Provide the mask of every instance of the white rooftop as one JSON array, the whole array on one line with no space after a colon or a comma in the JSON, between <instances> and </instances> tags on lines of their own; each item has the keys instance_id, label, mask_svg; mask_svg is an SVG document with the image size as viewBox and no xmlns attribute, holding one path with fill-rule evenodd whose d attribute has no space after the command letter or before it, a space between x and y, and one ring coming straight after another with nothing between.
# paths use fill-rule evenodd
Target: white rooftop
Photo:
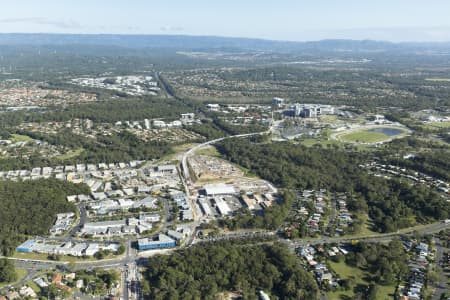
<instances>
[{"instance_id":1,"label":"white rooftop","mask_svg":"<svg viewBox=\"0 0 450 300\"><path fill-rule=\"evenodd\" d=\"M209 184L204 186L205 191L207 195L221 195L232 194L236 194L236 192L233 186L222 183L218 183L220 184Z\"/></svg>"}]
</instances>

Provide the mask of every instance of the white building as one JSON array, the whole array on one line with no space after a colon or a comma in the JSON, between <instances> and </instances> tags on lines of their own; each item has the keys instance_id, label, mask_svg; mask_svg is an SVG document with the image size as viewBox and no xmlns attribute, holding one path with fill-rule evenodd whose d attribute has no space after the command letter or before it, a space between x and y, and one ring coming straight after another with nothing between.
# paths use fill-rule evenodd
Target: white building
<instances>
[{"instance_id":1,"label":"white building","mask_svg":"<svg viewBox=\"0 0 450 300\"><path fill-rule=\"evenodd\" d=\"M204 189L207 196L230 195L237 194L233 186L227 184L221 183L218 184L208 184L204 186Z\"/></svg>"}]
</instances>

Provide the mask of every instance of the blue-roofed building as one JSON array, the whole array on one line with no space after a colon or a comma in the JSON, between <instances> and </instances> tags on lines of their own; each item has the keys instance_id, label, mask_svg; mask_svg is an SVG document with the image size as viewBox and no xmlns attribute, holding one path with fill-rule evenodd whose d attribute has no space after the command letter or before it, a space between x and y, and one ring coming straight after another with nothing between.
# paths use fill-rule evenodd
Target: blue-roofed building
<instances>
[{"instance_id":1,"label":"blue-roofed building","mask_svg":"<svg viewBox=\"0 0 450 300\"><path fill-rule=\"evenodd\" d=\"M159 234L158 239L159 240L154 241L147 238L139 239L138 242L138 250L142 251L143 250L159 249L168 248L172 248L176 246L176 241L168 236L163 234Z\"/></svg>"},{"instance_id":2,"label":"blue-roofed building","mask_svg":"<svg viewBox=\"0 0 450 300\"><path fill-rule=\"evenodd\" d=\"M35 240L28 240L23 243L24 244L19 245L16 249L17 252L27 253L32 252L31 248L32 248L35 243L36 243Z\"/></svg>"}]
</instances>

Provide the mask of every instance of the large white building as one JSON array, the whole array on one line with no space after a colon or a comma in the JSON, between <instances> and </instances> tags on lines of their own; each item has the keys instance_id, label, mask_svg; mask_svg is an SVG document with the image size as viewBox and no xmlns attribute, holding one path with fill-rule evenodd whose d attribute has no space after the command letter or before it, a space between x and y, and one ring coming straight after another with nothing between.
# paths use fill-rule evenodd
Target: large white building
<instances>
[{"instance_id":1,"label":"large white building","mask_svg":"<svg viewBox=\"0 0 450 300\"><path fill-rule=\"evenodd\" d=\"M236 191L233 186L227 184L221 183L218 184L208 184L204 186L204 189L207 196L231 195L236 194Z\"/></svg>"},{"instance_id":2,"label":"large white building","mask_svg":"<svg viewBox=\"0 0 450 300\"><path fill-rule=\"evenodd\" d=\"M314 118L318 117L322 115L330 115L335 114L334 106L321 104L301 104L297 103L290 107L293 112L295 117Z\"/></svg>"}]
</instances>

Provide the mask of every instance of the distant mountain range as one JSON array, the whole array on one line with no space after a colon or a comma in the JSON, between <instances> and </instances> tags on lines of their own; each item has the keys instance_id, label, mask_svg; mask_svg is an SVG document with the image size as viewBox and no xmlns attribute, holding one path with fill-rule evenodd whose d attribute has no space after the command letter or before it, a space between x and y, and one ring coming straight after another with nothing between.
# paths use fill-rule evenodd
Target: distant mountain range
<instances>
[{"instance_id":1,"label":"distant mountain range","mask_svg":"<svg viewBox=\"0 0 450 300\"><path fill-rule=\"evenodd\" d=\"M394 43L381 41L365 40L328 40L305 42L279 41L245 38L238 38L207 36L165 35L109 35L97 34L93 35L81 34L27 34L13 33L11 34L0 34L0 45L6 45L15 46L19 45L38 46L56 46L79 45L104 46L114 46L132 48L166 48L178 50L218 50L222 49L285 52L312 50L325 51L379 52L384 51L450 51L450 42L444 43Z\"/></svg>"}]
</instances>

